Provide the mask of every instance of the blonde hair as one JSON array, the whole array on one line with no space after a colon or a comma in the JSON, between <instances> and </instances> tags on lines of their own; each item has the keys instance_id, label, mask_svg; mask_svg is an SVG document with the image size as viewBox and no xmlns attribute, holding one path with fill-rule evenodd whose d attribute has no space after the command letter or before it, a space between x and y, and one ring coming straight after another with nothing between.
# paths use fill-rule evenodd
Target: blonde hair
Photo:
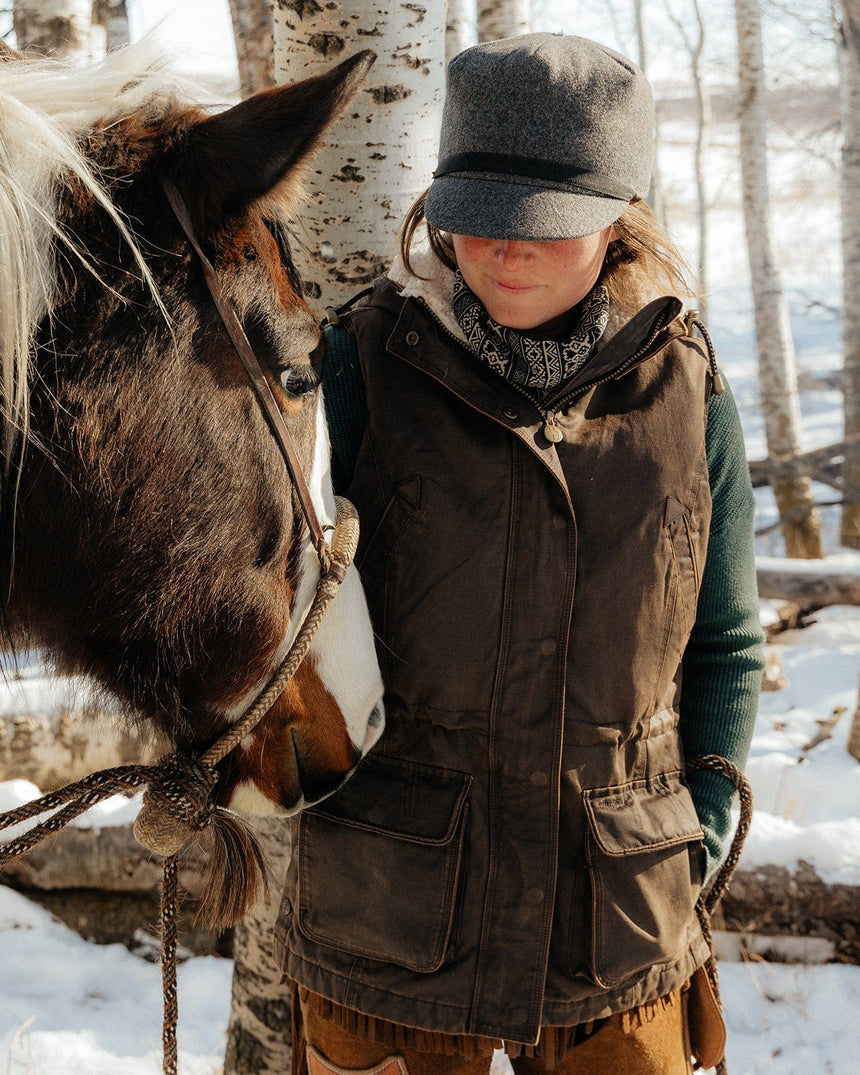
<instances>
[{"instance_id":1,"label":"blonde hair","mask_svg":"<svg viewBox=\"0 0 860 1075\"><path fill-rule=\"evenodd\" d=\"M613 225L614 235L608 247L600 281L607 289L613 303L632 313L648 298L666 289L682 297L691 297L698 294L693 274L645 201L641 199L633 199ZM407 271L414 276L419 276L411 264L410 253L419 228L425 223L430 247L437 259L453 271L457 264L451 236L427 222L424 214L426 191L416 200L406 215L400 236L400 256Z\"/></svg>"},{"instance_id":2,"label":"blonde hair","mask_svg":"<svg viewBox=\"0 0 860 1075\"><path fill-rule=\"evenodd\" d=\"M133 46L113 53L95 67L85 68L53 59L31 60L0 56L0 264L4 273L0 297L0 479L16 464L29 430L28 393L31 355L39 325L53 314L57 296L57 248L98 278L98 269L72 231L58 219L62 186L74 183L83 190L107 213L136 260L140 274L165 318L170 321L131 225L113 205L98 168L80 148L91 133L138 114L151 121L177 107L192 84L170 72L152 35Z\"/></svg>"}]
</instances>

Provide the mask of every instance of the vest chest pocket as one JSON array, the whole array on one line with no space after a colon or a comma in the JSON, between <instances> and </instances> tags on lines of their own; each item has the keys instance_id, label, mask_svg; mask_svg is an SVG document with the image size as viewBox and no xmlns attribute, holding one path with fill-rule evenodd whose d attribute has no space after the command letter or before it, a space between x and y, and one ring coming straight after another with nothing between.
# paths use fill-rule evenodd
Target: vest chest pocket
<instances>
[{"instance_id":1,"label":"vest chest pocket","mask_svg":"<svg viewBox=\"0 0 860 1075\"><path fill-rule=\"evenodd\" d=\"M613 988L635 973L679 958L702 884L701 865L702 834L689 791L681 781L681 773L670 773L648 780L641 780L616 787L590 790L583 793L588 823L587 859L592 885L592 936L591 969L595 982L606 988Z\"/></svg>"},{"instance_id":2,"label":"vest chest pocket","mask_svg":"<svg viewBox=\"0 0 860 1075\"><path fill-rule=\"evenodd\" d=\"M399 483L392 492L376 525L366 541L361 540L356 557L356 565L360 572L364 586L369 589L376 583L383 571L387 560L415 513L420 508L421 494L421 476L413 475Z\"/></svg>"},{"instance_id":3,"label":"vest chest pocket","mask_svg":"<svg viewBox=\"0 0 860 1075\"><path fill-rule=\"evenodd\" d=\"M300 819L298 846L298 929L309 939L350 954L399 965L416 972L429 973L443 965L451 941L465 836L469 774L371 755L342 790L319 806L305 811Z\"/></svg>"}]
</instances>

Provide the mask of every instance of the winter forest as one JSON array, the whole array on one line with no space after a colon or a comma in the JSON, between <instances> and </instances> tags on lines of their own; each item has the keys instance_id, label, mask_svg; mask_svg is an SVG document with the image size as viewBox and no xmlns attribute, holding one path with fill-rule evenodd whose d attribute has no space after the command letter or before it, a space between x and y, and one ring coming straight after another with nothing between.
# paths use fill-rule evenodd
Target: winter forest
<instances>
[{"instance_id":1,"label":"winter forest","mask_svg":"<svg viewBox=\"0 0 860 1075\"><path fill-rule=\"evenodd\" d=\"M592 37L636 60L650 78L657 98L657 163L649 201L683 252L700 288L697 305L740 408L756 502L757 571L768 660L749 765L756 812L737 873L713 923L728 1032L727 1061L731 1075L860 1074L860 450L860 0L476 0L314 2L300 0L2 0L0 34L11 47L90 63L151 33L172 65L191 74L208 106L218 108L276 83L305 78L370 45L378 55L367 87L333 129L307 180L295 251L317 312L344 301L389 265L402 217L433 173L447 58L476 42L542 29ZM139 1075L160 1070L159 866L130 833L139 800L116 797L101 804L31 856L11 862L0 878L0 1072L11 1075ZM260 902L235 929L219 936L191 923L201 884L200 862L192 855L183 863L179 983L179 1056L182 1075L273 1075L289 1070L291 1011L267 940L277 907ZM158 746L121 732L84 682L51 674L36 652L6 662L0 686L0 812L103 767L162 753ZM290 850L284 823L265 820L259 831L276 873L285 870ZM493 1075L511 1071L500 1054Z\"/></svg>"}]
</instances>

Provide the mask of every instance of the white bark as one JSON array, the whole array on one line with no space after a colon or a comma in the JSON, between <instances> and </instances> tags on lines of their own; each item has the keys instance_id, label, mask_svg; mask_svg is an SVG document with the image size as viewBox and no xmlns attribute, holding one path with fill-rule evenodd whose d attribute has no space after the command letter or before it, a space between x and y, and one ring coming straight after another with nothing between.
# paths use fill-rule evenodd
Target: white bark
<instances>
[{"instance_id":1,"label":"white bark","mask_svg":"<svg viewBox=\"0 0 860 1075\"><path fill-rule=\"evenodd\" d=\"M703 320L707 322L708 270L708 202L706 180L705 157L709 136L709 130L712 116L710 98L705 82L703 71L703 57L706 37L704 13L700 0L692 0L695 17L695 29L691 32L687 27L688 20L676 15L667 8L667 13L679 32L689 56L695 103L696 131L693 162L696 193L698 234L697 277L699 292L699 309Z\"/></svg>"},{"instance_id":2,"label":"white bark","mask_svg":"<svg viewBox=\"0 0 860 1075\"><path fill-rule=\"evenodd\" d=\"M107 50L112 51L129 43L130 39L128 13L126 0L109 0L109 11L107 27Z\"/></svg>"},{"instance_id":3,"label":"white bark","mask_svg":"<svg viewBox=\"0 0 860 1075\"><path fill-rule=\"evenodd\" d=\"M91 16L92 0L14 0L13 23L19 51L41 54L50 54L84 63L91 59Z\"/></svg>"},{"instance_id":4,"label":"white bark","mask_svg":"<svg viewBox=\"0 0 860 1075\"><path fill-rule=\"evenodd\" d=\"M274 50L272 0L229 0L240 79L241 95L247 97L258 91L274 85Z\"/></svg>"},{"instance_id":5,"label":"white bark","mask_svg":"<svg viewBox=\"0 0 860 1075\"><path fill-rule=\"evenodd\" d=\"M532 13L531 0L477 0L477 34L479 43L514 36L531 32L532 26Z\"/></svg>"},{"instance_id":6,"label":"white bark","mask_svg":"<svg viewBox=\"0 0 860 1075\"><path fill-rule=\"evenodd\" d=\"M271 892L268 899L258 902L235 928L233 942L234 972L232 986L231 1016L223 1075L285 1075L291 1064L291 1012L289 986L281 983L281 972L273 953L272 933L280 905L281 891L290 857L289 824L284 818L260 818L255 828L269 866Z\"/></svg>"},{"instance_id":7,"label":"white bark","mask_svg":"<svg viewBox=\"0 0 860 1075\"><path fill-rule=\"evenodd\" d=\"M91 11L90 60L96 60L102 58L109 52L128 44L130 40L126 0L93 0Z\"/></svg>"},{"instance_id":8,"label":"white bark","mask_svg":"<svg viewBox=\"0 0 860 1075\"><path fill-rule=\"evenodd\" d=\"M700 309L703 319L707 322L708 304L708 264L709 244L708 221L708 201L706 185L705 155L708 142L711 117L710 99L703 76L702 63L705 41L705 26L703 9L700 0L693 0L697 23L697 35L691 47L691 64L696 104L696 139L694 153L694 172L697 198L698 242L697 277L700 294Z\"/></svg>"},{"instance_id":9,"label":"white bark","mask_svg":"<svg viewBox=\"0 0 860 1075\"><path fill-rule=\"evenodd\" d=\"M665 199L663 195L659 159L660 133L659 114L655 114L654 133L654 161L650 187L647 200L656 217L663 225L667 226ZM648 77L647 43L643 10L643 0L634 0L634 18L638 51L637 64L644 74Z\"/></svg>"},{"instance_id":10,"label":"white bark","mask_svg":"<svg viewBox=\"0 0 860 1075\"><path fill-rule=\"evenodd\" d=\"M469 3L465 0L447 0L446 9L446 35L445 40L446 62L450 62L453 57L476 42L476 13L474 2Z\"/></svg>"},{"instance_id":11,"label":"white bark","mask_svg":"<svg viewBox=\"0 0 860 1075\"><path fill-rule=\"evenodd\" d=\"M314 0L279 0L275 13L275 65L278 82L294 81L319 72L360 49L371 47L378 57L365 86L328 137L305 181L309 204L299 210L298 234L309 249L294 249L301 273L317 285L310 291L320 308L341 303L380 274L393 258L400 222L417 196L428 186L435 165L444 88L445 11L443 3L394 3L389 0L363 0L349 4L335 0L322 6Z\"/></svg>"},{"instance_id":12,"label":"white bark","mask_svg":"<svg viewBox=\"0 0 860 1075\"><path fill-rule=\"evenodd\" d=\"M776 460L789 460L798 454L800 417L794 348L790 329L787 306L775 262L771 226L766 147L765 77L759 0L735 0L738 53L740 149L745 227L753 293L761 397L769 455ZM780 517L794 516L782 526L789 557L820 557L820 521L812 503L808 479L800 476L775 478L773 486ZM803 507L805 512L797 518L796 508Z\"/></svg>"},{"instance_id":13,"label":"white bark","mask_svg":"<svg viewBox=\"0 0 860 1075\"><path fill-rule=\"evenodd\" d=\"M841 174L841 198L843 277L843 350L845 435L860 434L860 200L857 195L860 190L860 0L843 0L845 34L841 48L842 125L843 137ZM842 512L840 538L842 545L860 549L860 443L846 450L843 471L845 505Z\"/></svg>"}]
</instances>

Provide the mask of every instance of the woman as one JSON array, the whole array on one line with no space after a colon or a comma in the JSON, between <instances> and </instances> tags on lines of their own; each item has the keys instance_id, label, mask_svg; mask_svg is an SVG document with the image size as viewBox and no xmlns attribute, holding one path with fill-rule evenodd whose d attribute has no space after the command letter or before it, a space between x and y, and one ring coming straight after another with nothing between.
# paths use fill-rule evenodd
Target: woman
<instances>
[{"instance_id":1,"label":"woman","mask_svg":"<svg viewBox=\"0 0 860 1075\"><path fill-rule=\"evenodd\" d=\"M583 38L539 34L478 45L450 64L439 163L431 188L406 221L400 262L330 328L326 387L336 461L363 523L359 561L378 637L386 694L387 729L378 746L343 791L300 817L280 924L288 976L297 983L295 1072L403 1074L488 1072L493 1048L505 1048L516 1072L672 1074L691 1071L690 984L709 953L693 909L700 888L719 860L729 821L732 786L718 773L685 775L685 758L712 752L743 765L751 736L761 665L751 530L752 497L736 409L707 350L693 337L669 288L683 289L681 265L642 201L650 183L654 107L645 77L622 56ZM418 227L426 217L430 249L416 249Z\"/></svg>"}]
</instances>

